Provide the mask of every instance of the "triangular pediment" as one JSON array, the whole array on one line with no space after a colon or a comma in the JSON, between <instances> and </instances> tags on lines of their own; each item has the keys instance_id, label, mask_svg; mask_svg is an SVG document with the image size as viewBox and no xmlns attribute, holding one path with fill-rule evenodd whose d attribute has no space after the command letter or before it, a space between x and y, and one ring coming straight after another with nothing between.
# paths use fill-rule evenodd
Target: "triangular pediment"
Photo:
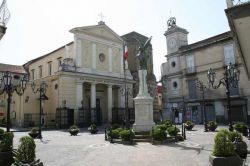
<instances>
[{"instance_id":1,"label":"triangular pediment","mask_svg":"<svg viewBox=\"0 0 250 166\"><path fill-rule=\"evenodd\" d=\"M99 38L108 40L113 41L120 43L124 42L123 41L123 39L111 29L106 25L104 23L102 24L90 26L86 26L74 28L71 30L70 31L71 33L78 34L84 34L92 36Z\"/></svg>"}]
</instances>

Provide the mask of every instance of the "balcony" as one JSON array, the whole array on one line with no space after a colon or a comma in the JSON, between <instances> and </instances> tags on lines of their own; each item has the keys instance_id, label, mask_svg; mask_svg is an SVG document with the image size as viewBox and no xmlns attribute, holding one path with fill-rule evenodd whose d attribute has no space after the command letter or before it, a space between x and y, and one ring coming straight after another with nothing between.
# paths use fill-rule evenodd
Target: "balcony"
<instances>
[{"instance_id":1,"label":"balcony","mask_svg":"<svg viewBox=\"0 0 250 166\"><path fill-rule=\"evenodd\" d=\"M233 38L236 44L236 46L239 52L239 54L242 58L249 80L250 78L250 49L249 44L250 36L247 34L250 34L250 28L249 30L250 22L250 1L248 0L241 0L235 1L231 0L227 0L227 7L228 7L225 11L226 14L228 19L229 25L233 34L234 38Z\"/></svg>"},{"instance_id":2,"label":"balcony","mask_svg":"<svg viewBox=\"0 0 250 166\"><path fill-rule=\"evenodd\" d=\"M194 66L192 67L187 67L185 70L185 75L192 75L196 74L196 67Z\"/></svg>"}]
</instances>

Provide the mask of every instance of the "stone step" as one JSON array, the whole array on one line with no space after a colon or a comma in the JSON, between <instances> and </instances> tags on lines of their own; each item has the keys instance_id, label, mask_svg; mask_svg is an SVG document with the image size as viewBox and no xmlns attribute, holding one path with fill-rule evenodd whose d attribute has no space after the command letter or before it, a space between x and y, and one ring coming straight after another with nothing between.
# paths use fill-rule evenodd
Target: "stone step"
<instances>
[{"instance_id":1,"label":"stone step","mask_svg":"<svg viewBox=\"0 0 250 166\"><path fill-rule=\"evenodd\" d=\"M149 135L135 135L135 139L150 139L153 138Z\"/></svg>"},{"instance_id":2,"label":"stone step","mask_svg":"<svg viewBox=\"0 0 250 166\"><path fill-rule=\"evenodd\" d=\"M146 139L142 139L134 138L136 139L132 139L136 142L152 142L152 139L150 138Z\"/></svg>"}]
</instances>

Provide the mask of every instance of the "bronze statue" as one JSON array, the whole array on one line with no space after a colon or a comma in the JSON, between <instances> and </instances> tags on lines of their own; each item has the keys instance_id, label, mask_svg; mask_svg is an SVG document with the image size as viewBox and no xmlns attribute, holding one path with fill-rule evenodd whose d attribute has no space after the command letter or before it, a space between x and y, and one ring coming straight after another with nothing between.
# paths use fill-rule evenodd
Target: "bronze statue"
<instances>
[{"instance_id":1,"label":"bronze statue","mask_svg":"<svg viewBox=\"0 0 250 166\"><path fill-rule=\"evenodd\" d=\"M138 50L139 50L138 54L135 56L138 58L139 62L140 66L139 64L140 68L138 69L143 70L147 70L147 59L149 55L147 55L145 54L145 50L147 49L150 44L150 42L152 38L152 35L144 44L144 45L141 44Z\"/></svg>"}]
</instances>

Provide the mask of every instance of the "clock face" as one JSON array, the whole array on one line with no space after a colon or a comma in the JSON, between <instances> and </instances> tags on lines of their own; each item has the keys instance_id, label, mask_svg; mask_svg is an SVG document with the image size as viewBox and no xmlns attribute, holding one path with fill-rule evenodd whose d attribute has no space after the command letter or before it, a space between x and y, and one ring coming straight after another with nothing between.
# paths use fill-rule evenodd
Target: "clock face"
<instances>
[{"instance_id":1,"label":"clock face","mask_svg":"<svg viewBox=\"0 0 250 166\"><path fill-rule=\"evenodd\" d=\"M175 48L176 46L176 39L174 38L170 38L168 42L169 47L171 48Z\"/></svg>"}]
</instances>

